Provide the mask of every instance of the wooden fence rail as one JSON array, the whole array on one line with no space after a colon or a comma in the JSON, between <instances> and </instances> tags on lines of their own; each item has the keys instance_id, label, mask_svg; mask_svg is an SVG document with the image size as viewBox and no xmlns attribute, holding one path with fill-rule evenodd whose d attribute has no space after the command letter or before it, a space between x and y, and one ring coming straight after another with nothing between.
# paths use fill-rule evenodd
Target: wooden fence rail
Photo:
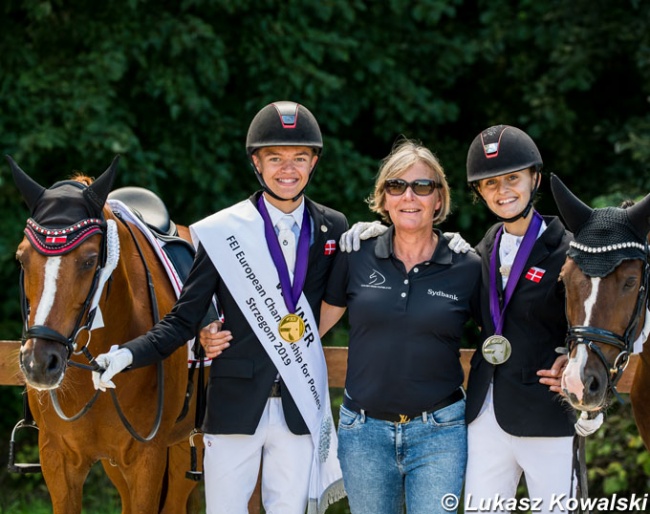
<instances>
[{"instance_id":1,"label":"wooden fence rail","mask_svg":"<svg viewBox=\"0 0 650 514\"><path fill-rule=\"evenodd\" d=\"M18 354L20 346L20 341L0 341L0 385L23 385L24 381L18 366ZM329 387L338 388L343 388L347 366L347 348L341 347L324 347L328 369ZM632 355L630 362L617 387L620 393L629 393L632 381L638 360L638 355ZM469 362L475 350L461 349L461 362L467 378L469 368Z\"/></svg>"},{"instance_id":2,"label":"wooden fence rail","mask_svg":"<svg viewBox=\"0 0 650 514\"><path fill-rule=\"evenodd\" d=\"M15 386L24 385L24 380L18 366L18 354L20 346L20 341L0 341L0 386ZM324 347L328 370L329 385L333 388L340 388L344 387L347 364L347 348L337 347ZM629 393L632 381L638 362L638 355L633 355L628 366L618 384L617 389L622 393ZM258 486L249 506L250 514L259 514L261 506L260 485L258 480ZM475 350L463 349L461 353L461 362L467 379L470 360Z\"/></svg>"}]
</instances>

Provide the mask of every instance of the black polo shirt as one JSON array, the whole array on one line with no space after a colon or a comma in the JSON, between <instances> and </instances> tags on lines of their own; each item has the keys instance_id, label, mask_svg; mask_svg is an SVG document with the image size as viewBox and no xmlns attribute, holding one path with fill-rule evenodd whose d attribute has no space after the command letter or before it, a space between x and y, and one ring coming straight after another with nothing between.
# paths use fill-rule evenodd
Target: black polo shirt
<instances>
[{"instance_id":1,"label":"black polo shirt","mask_svg":"<svg viewBox=\"0 0 650 514\"><path fill-rule=\"evenodd\" d=\"M408 274L393 252L393 226L380 237L361 242L361 251L337 254L324 299L329 304L348 308L350 329L346 393L365 410L397 413L426 411L453 392L463 383L463 372L460 362L460 344L464 326L471 315L477 314L481 269L480 258L474 253L456 254L449 249L447 241L437 229L439 242L431 259L415 266Z\"/></svg>"}]
</instances>

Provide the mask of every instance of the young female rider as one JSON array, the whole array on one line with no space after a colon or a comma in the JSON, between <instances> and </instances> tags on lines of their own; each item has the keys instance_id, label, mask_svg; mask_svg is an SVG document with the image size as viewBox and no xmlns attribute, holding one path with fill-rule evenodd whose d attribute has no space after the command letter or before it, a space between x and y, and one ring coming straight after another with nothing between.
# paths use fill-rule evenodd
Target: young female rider
<instances>
[{"instance_id":1,"label":"young female rider","mask_svg":"<svg viewBox=\"0 0 650 514\"><path fill-rule=\"evenodd\" d=\"M467 180L476 194L500 221L490 228L476 248L482 259L481 307L482 345L472 359L467 392L468 462L465 490L465 506L478 506L482 500L486 512L497 512L498 502L488 506L484 501L498 497L505 499L514 498L521 474L525 474L530 499L538 499L540 512L549 512L554 498L571 498L576 486L572 480L573 438L576 431L574 413L557 397L557 387L547 387L561 366L555 348L563 345L566 329L564 289L558 277L572 238L557 217L542 217L532 206L541 180L542 158L536 145L526 133L512 126L498 125L484 130L472 141L467 158ZM584 434L592 428L579 425ZM540 375L552 378L539 380Z\"/></svg>"}]
</instances>

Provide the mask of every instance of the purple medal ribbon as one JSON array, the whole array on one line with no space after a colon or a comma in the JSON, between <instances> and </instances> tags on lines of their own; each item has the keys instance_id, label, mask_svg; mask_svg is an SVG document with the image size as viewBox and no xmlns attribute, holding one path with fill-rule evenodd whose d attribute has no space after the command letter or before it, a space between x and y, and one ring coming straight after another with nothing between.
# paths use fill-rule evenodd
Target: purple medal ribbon
<instances>
[{"instance_id":1,"label":"purple medal ribbon","mask_svg":"<svg viewBox=\"0 0 650 514\"><path fill-rule=\"evenodd\" d=\"M533 210L532 218L516 255L506 286L504 297L503 306L500 307L497 284L497 258L501 235L504 229L503 224L499 229L496 235L494 246L491 256L490 265L490 312L495 328L495 334L501 335L502 333L505 317L505 311L531 252L538 235L543 219L537 211Z\"/></svg>"},{"instance_id":2,"label":"purple medal ribbon","mask_svg":"<svg viewBox=\"0 0 650 514\"><path fill-rule=\"evenodd\" d=\"M284 300L288 310L292 314L296 312L296 305L301 295L305 283L310 239L310 224L307 207L304 208L302 224L298 241L293 285L292 285L288 268L283 254L272 222L262 196L260 196L257 203L258 209L264 221L265 236L270 253L279 277Z\"/></svg>"}]
</instances>

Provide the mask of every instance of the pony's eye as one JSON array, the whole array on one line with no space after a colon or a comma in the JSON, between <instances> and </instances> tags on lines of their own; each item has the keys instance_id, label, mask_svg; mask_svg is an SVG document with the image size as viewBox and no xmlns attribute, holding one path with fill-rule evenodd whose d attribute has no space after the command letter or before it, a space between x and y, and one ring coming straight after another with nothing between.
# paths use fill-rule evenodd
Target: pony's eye
<instances>
[{"instance_id":1,"label":"pony's eye","mask_svg":"<svg viewBox=\"0 0 650 514\"><path fill-rule=\"evenodd\" d=\"M624 283L624 288L627 289L635 288L637 283L637 277L633 276L627 278L625 284Z\"/></svg>"},{"instance_id":2,"label":"pony's eye","mask_svg":"<svg viewBox=\"0 0 650 514\"><path fill-rule=\"evenodd\" d=\"M84 270L93 269L95 266L97 259L98 258L94 256L85 260L81 263L81 269Z\"/></svg>"}]
</instances>

